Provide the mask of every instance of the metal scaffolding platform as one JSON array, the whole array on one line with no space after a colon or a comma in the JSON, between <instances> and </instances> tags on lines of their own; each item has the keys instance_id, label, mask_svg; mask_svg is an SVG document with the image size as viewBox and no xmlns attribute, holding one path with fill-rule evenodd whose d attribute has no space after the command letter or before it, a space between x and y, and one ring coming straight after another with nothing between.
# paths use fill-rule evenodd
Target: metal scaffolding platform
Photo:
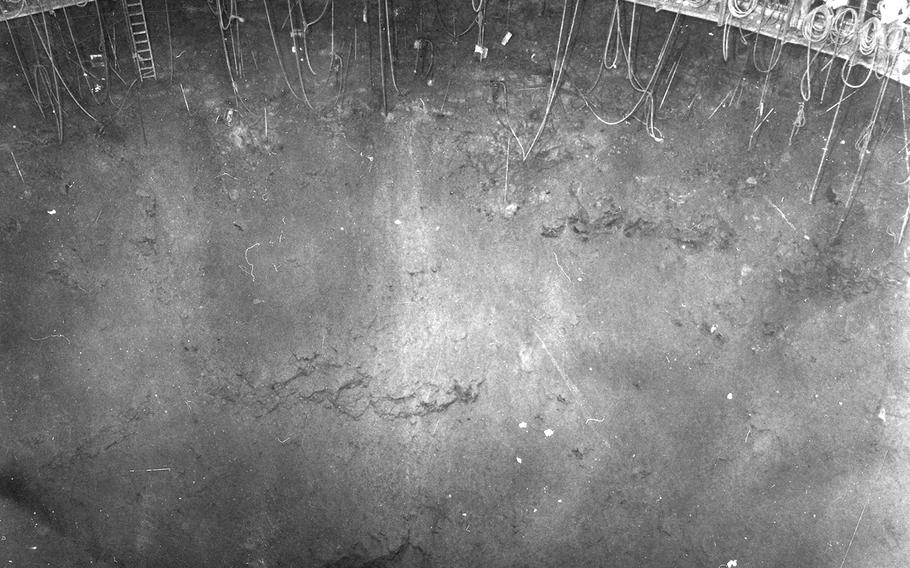
<instances>
[{"instance_id":1,"label":"metal scaffolding platform","mask_svg":"<svg viewBox=\"0 0 910 568\"><path fill-rule=\"evenodd\" d=\"M878 16L870 14L873 7L884 5L885 1L809 0L624 0L661 11L668 11L713 22L720 26L730 26L778 40L785 44L796 44L852 62L910 87L910 27L900 21L885 22Z\"/></svg>"},{"instance_id":2,"label":"metal scaffolding platform","mask_svg":"<svg viewBox=\"0 0 910 568\"><path fill-rule=\"evenodd\" d=\"M76 6L83 7L94 0L0 0L0 21L5 21L12 20L17 18L51 11L72 6Z\"/></svg>"}]
</instances>

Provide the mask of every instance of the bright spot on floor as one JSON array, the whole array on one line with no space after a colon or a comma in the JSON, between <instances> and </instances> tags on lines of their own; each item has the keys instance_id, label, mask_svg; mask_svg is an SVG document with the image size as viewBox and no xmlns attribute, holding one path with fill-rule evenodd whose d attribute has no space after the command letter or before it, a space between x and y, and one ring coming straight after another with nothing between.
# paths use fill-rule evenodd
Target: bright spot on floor
<instances>
[{"instance_id":1,"label":"bright spot on floor","mask_svg":"<svg viewBox=\"0 0 910 568\"><path fill-rule=\"evenodd\" d=\"M554 433L555 432L551 429L548 429L544 430L544 435L547 437L551 437Z\"/></svg>"},{"instance_id":2,"label":"bright spot on floor","mask_svg":"<svg viewBox=\"0 0 910 568\"><path fill-rule=\"evenodd\" d=\"M518 427L522 429L526 429L527 427L527 423L525 422L520 422L518 425Z\"/></svg>"}]
</instances>

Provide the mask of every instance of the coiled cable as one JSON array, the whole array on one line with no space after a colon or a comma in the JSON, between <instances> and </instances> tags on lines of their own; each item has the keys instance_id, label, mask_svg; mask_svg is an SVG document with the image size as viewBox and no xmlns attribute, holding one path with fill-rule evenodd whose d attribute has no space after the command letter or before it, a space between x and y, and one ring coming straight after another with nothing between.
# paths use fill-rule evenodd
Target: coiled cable
<instances>
[{"instance_id":1,"label":"coiled cable","mask_svg":"<svg viewBox=\"0 0 910 568\"><path fill-rule=\"evenodd\" d=\"M874 54L878 48L882 25L881 20L874 16L864 21L859 31L858 52L864 56L870 56Z\"/></svg>"},{"instance_id":2,"label":"coiled cable","mask_svg":"<svg viewBox=\"0 0 910 568\"><path fill-rule=\"evenodd\" d=\"M801 26L801 30L804 38L810 43L820 43L826 41L830 36L834 18L833 13L827 5L823 4L811 10L804 18Z\"/></svg>"},{"instance_id":3,"label":"coiled cable","mask_svg":"<svg viewBox=\"0 0 910 568\"><path fill-rule=\"evenodd\" d=\"M830 30L830 37L836 46L843 46L855 37L856 32L859 25L857 10L848 6L844 6L835 11Z\"/></svg>"},{"instance_id":4,"label":"coiled cable","mask_svg":"<svg viewBox=\"0 0 910 568\"><path fill-rule=\"evenodd\" d=\"M727 0L727 6L730 13L734 18L742 19L750 16L758 6L758 0Z\"/></svg>"}]
</instances>

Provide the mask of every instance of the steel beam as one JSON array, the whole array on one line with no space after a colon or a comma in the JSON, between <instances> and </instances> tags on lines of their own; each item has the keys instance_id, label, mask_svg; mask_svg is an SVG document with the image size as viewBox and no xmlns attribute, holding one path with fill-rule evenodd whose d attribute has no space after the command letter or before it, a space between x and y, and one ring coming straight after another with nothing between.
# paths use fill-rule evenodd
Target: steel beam
<instances>
[{"instance_id":1,"label":"steel beam","mask_svg":"<svg viewBox=\"0 0 910 568\"><path fill-rule=\"evenodd\" d=\"M82 7L94 0L0 0L0 22L59 9L74 6Z\"/></svg>"}]
</instances>

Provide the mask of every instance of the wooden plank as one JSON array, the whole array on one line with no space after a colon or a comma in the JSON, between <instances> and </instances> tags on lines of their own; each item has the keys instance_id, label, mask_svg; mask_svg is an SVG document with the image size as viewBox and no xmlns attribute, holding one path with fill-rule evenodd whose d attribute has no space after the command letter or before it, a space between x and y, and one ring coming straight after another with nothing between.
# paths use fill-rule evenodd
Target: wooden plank
<instances>
[{"instance_id":1,"label":"wooden plank","mask_svg":"<svg viewBox=\"0 0 910 568\"><path fill-rule=\"evenodd\" d=\"M14 0L0 0L0 22L15 19L21 17L42 13L72 6L85 6L93 0L21 0L21 2Z\"/></svg>"}]
</instances>

